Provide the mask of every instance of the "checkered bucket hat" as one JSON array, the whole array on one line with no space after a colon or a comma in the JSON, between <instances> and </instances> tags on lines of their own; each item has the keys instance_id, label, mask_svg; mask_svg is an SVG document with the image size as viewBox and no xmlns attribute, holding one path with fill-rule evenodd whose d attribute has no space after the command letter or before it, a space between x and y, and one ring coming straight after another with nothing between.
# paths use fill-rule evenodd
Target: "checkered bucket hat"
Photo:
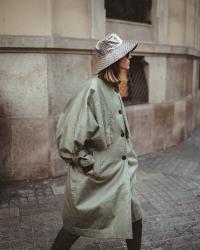
<instances>
[{"instance_id":1,"label":"checkered bucket hat","mask_svg":"<svg viewBox=\"0 0 200 250\"><path fill-rule=\"evenodd\" d=\"M123 40L116 34L112 33L107 35L104 39L98 41L95 47L96 51L97 59L97 69L96 73L98 73L109 66L117 61L133 50L137 47L138 43L133 41Z\"/></svg>"}]
</instances>

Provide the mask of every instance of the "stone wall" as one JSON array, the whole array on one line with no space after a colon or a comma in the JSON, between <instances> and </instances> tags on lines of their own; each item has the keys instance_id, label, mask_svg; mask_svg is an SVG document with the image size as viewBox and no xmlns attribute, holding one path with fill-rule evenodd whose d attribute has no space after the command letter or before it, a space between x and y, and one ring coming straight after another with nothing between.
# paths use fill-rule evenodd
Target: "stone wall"
<instances>
[{"instance_id":1,"label":"stone wall","mask_svg":"<svg viewBox=\"0 0 200 250\"><path fill-rule=\"evenodd\" d=\"M0 53L0 142L1 147L0 156L1 163L0 174L0 180L15 179L27 179L46 178L61 175L66 173L65 165L58 155L56 147L55 130L58 115L63 109L69 97L79 90L91 76L94 65L93 47L96 41L91 39L87 40L60 38L53 39L45 37L13 37L1 36L0 40L2 53ZM139 155L158 151L175 145L183 141L191 135L193 129L200 125L200 108L199 73L199 66L197 58L197 50L185 53L185 49L177 51L172 56L172 46L166 47L164 55L160 46L141 43L135 55L142 53L149 63L150 91L151 100L149 104L130 106L126 107L131 129L133 136L133 142L136 151ZM151 51L157 50L156 54Z\"/></svg>"},{"instance_id":2,"label":"stone wall","mask_svg":"<svg viewBox=\"0 0 200 250\"><path fill-rule=\"evenodd\" d=\"M139 40L135 56L143 56L148 63L149 104L128 106L126 108L131 129L133 135L132 139L136 151L139 155L159 151L178 144L190 136L193 130L200 126L200 86L199 79L200 38L199 33L200 5L198 0L183 0L179 1L163 0L153 0L152 13L152 24L140 24L117 20L105 20L104 0L81 0L77 7L77 1L23 0L1 0L0 5L0 149L0 180L8 180L33 179L53 177L66 174L65 163L60 159L56 148L55 129L58 116L63 109L69 97L81 88L86 80L90 78L95 68L94 46L97 40L109 32L116 32L124 38ZM71 5L70 10L66 2ZM76 22L72 21L76 16Z\"/></svg>"},{"instance_id":3,"label":"stone wall","mask_svg":"<svg viewBox=\"0 0 200 250\"><path fill-rule=\"evenodd\" d=\"M29 0L0 0L0 35L41 36L57 36L79 38L101 38L105 32L105 20L104 1L100 0Z\"/></svg>"},{"instance_id":4,"label":"stone wall","mask_svg":"<svg viewBox=\"0 0 200 250\"><path fill-rule=\"evenodd\" d=\"M1 149L0 154L0 180L15 179L26 179L45 178L60 175L66 173L64 162L60 160L56 149L55 130L58 115L63 109L70 96L77 92L79 88L83 87L85 81L91 77L91 65L92 49L95 43L88 40L81 43L76 39L67 39L62 40L63 45L67 48L61 51L56 48L55 43L61 41L60 39L52 41L47 38L36 37L32 38L35 47L34 52L25 53L23 51L27 52L28 40L21 38L1 37L0 44L6 43L4 53L0 53L0 145ZM12 43L20 45L20 49L15 49L15 53L11 52L12 48L8 48ZM40 53L38 47L44 44L48 44L44 51ZM74 49L76 47L76 53L72 52L69 48L73 45ZM84 52L77 48L80 47Z\"/></svg>"},{"instance_id":5,"label":"stone wall","mask_svg":"<svg viewBox=\"0 0 200 250\"><path fill-rule=\"evenodd\" d=\"M127 107L127 112L129 121L131 125L132 141L135 147L136 152L140 155L156 152L176 145L182 142L191 136L192 131L196 128L200 126L200 89L195 95L190 95L186 97L176 101L172 101L154 104L147 104L143 105L131 106Z\"/></svg>"}]
</instances>

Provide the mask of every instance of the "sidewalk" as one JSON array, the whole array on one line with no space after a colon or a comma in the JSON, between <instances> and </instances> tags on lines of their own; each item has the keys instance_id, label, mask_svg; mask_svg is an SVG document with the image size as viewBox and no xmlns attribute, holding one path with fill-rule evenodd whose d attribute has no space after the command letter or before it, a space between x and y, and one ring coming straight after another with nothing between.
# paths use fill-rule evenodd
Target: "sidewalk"
<instances>
[{"instance_id":1,"label":"sidewalk","mask_svg":"<svg viewBox=\"0 0 200 250\"><path fill-rule=\"evenodd\" d=\"M140 166L137 176L137 188L144 212L143 235L143 240L142 249L167 250L173 249L186 250L200 250L200 128L193 133L193 137L185 143L175 148L160 153L139 158ZM6 183L0 183L0 250L48 250L62 224L63 193L64 189L65 177L43 181L30 181ZM108 240L93 240L85 238L80 238L74 245L72 249L91 250L107 250L111 249L122 250L126 249L124 241Z\"/></svg>"}]
</instances>

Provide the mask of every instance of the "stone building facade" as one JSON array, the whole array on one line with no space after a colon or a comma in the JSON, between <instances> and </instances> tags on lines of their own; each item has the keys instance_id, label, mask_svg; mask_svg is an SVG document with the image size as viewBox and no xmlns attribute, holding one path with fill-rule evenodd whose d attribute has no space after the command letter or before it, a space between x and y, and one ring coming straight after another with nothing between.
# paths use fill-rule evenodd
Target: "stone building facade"
<instances>
[{"instance_id":1,"label":"stone building facade","mask_svg":"<svg viewBox=\"0 0 200 250\"><path fill-rule=\"evenodd\" d=\"M139 41L139 45L135 55L143 58L147 66L145 70L148 88L148 101L144 103L126 106L136 152L140 155L154 152L174 146L188 138L194 129L200 126L200 0L151 0L150 23L144 23L106 18L105 0L0 0L0 149L0 180L9 180L32 179L53 177L65 174L66 170L64 163L57 154L55 136L55 128L58 115L62 110L70 96L83 86L85 81L91 77L95 67L94 45L98 39L103 37L106 33L115 32L125 39L134 39Z\"/></svg>"}]
</instances>

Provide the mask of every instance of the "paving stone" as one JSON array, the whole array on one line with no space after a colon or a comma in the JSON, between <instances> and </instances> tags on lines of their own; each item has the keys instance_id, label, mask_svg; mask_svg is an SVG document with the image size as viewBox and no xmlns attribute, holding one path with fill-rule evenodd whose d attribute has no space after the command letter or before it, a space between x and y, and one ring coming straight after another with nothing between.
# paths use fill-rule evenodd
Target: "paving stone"
<instances>
[{"instance_id":1,"label":"paving stone","mask_svg":"<svg viewBox=\"0 0 200 250\"><path fill-rule=\"evenodd\" d=\"M18 248L23 249L22 243L23 245L22 241L18 241L20 240L16 241L10 241L10 248L13 249L20 249Z\"/></svg>"},{"instance_id":2,"label":"paving stone","mask_svg":"<svg viewBox=\"0 0 200 250\"><path fill-rule=\"evenodd\" d=\"M137 179L136 188L144 211L142 249L145 250L168 250L172 249L181 250L200 250L200 154L200 129L195 131L191 139L184 144L178 146L158 153L139 157L139 169L137 175ZM62 225L62 212L64 201L64 192L66 176L53 179L36 181L28 181L0 183L0 250L49 250L56 236ZM117 240L102 240L80 237L71 249L76 250L126 250L125 241Z\"/></svg>"},{"instance_id":3,"label":"paving stone","mask_svg":"<svg viewBox=\"0 0 200 250\"><path fill-rule=\"evenodd\" d=\"M58 186L52 185L52 188L54 195L63 194L64 194L65 186L64 185L60 186Z\"/></svg>"},{"instance_id":4,"label":"paving stone","mask_svg":"<svg viewBox=\"0 0 200 250\"><path fill-rule=\"evenodd\" d=\"M9 242L6 242L0 241L0 250L9 250L10 249L9 246Z\"/></svg>"},{"instance_id":5,"label":"paving stone","mask_svg":"<svg viewBox=\"0 0 200 250\"><path fill-rule=\"evenodd\" d=\"M10 207L9 212L10 217L14 217L19 216L19 208L16 208Z\"/></svg>"},{"instance_id":6,"label":"paving stone","mask_svg":"<svg viewBox=\"0 0 200 250\"><path fill-rule=\"evenodd\" d=\"M0 209L0 219L10 218L9 217L9 209L5 208L1 208L3 209Z\"/></svg>"}]
</instances>

